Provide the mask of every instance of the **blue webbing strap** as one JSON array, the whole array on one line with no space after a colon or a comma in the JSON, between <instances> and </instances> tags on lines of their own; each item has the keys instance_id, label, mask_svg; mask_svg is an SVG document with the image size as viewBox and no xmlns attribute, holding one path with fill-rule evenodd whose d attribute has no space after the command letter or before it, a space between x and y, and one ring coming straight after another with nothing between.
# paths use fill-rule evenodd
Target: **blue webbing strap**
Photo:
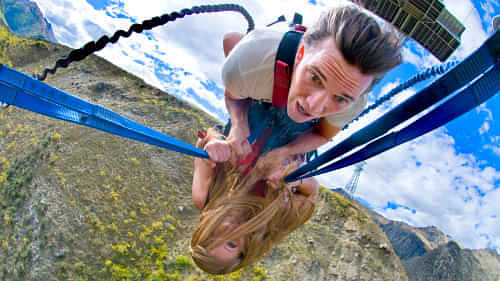
<instances>
[{"instance_id":1,"label":"blue webbing strap","mask_svg":"<svg viewBox=\"0 0 500 281\"><path fill-rule=\"evenodd\" d=\"M332 160L350 151L353 149L381 136L394 127L407 120L443 99L469 83L488 69L495 64L500 55L500 31L497 31L478 49L462 62L449 71L430 85L378 119L314 159L285 177L285 182L291 182L323 165Z\"/></svg>"},{"instance_id":2,"label":"blue webbing strap","mask_svg":"<svg viewBox=\"0 0 500 281\"><path fill-rule=\"evenodd\" d=\"M500 65L498 62L495 67L487 72L485 75L436 108L403 129L386 135L368 144L360 150L325 167L307 174L298 178L298 180L318 175L349 166L377 155L390 149L429 132L451 121L481 104L496 94L500 91Z\"/></svg>"},{"instance_id":3,"label":"blue webbing strap","mask_svg":"<svg viewBox=\"0 0 500 281\"><path fill-rule=\"evenodd\" d=\"M143 142L193 156L203 158L208 158L208 154L204 151L191 145L182 142L174 138L135 122L105 108L85 101L74 96L68 94L47 84L32 78L22 73L0 64L0 102L26 109L31 111L51 117L75 123L97 129L113 134Z\"/></svg>"}]
</instances>

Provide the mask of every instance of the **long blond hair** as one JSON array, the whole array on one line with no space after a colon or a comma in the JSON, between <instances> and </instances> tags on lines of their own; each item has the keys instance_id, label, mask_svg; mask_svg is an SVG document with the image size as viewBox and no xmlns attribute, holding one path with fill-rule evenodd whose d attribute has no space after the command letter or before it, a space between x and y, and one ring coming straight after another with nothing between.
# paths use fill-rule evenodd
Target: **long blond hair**
<instances>
[{"instance_id":1,"label":"long blond hair","mask_svg":"<svg viewBox=\"0 0 500 281\"><path fill-rule=\"evenodd\" d=\"M207 272L215 274L226 274L254 263L269 254L273 246L308 220L314 211L314 202L308 199L302 204L296 204L293 199L294 195L283 181L279 188L270 188L265 181L265 168L260 170L255 168L246 176L242 176L242 168L231 162L217 164L215 178L209 189L209 195L210 199L202 211L199 222L193 233L191 243L191 251L193 259L200 268ZM211 249L242 236L247 236L246 246L240 257L227 264L220 263L208 254ZM236 212L241 220L241 224L233 231L223 237L217 237L217 230L230 212ZM249 193L259 181L266 185L266 194L264 198Z\"/></svg>"}]
</instances>

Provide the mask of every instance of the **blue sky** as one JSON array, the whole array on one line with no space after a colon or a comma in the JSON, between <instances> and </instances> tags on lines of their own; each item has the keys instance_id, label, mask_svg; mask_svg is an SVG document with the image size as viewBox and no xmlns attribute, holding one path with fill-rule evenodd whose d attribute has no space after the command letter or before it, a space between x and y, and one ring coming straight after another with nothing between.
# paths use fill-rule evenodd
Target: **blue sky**
<instances>
[{"instance_id":1,"label":"blue sky","mask_svg":"<svg viewBox=\"0 0 500 281\"><path fill-rule=\"evenodd\" d=\"M498 121L500 114L500 94L484 104L445 126L411 142L384 153L368 161L360 178L356 196L366 204L390 219L403 221L418 227L435 225L466 248L485 248L500 249L500 127ZM220 69L223 58L221 43L223 34L232 31L245 32L247 23L239 14L225 14L190 16L153 31L135 35L103 50L97 54L139 76L148 82L200 107L223 121L227 116L224 105ZM86 42L97 39L104 34L110 34L119 28L126 29L130 24L186 7L217 2L212 0L162 1L146 0L36 0L54 29L57 41L75 48L83 46ZM448 0L442 2L466 27L460 48L453 54L451 59L462 60L483 43L492 32L491 19L495 14L500 14L499 0ZM300 12L308 26L321 12L326 3L332 4L342 1L306 0L289 1L237 0L233 2L243 5L255 19L258 28L274 21L281 13L291 20L294 12ZM394 87L427 67L439 64L437 60L413 41L408 40L404 49L404 64L388 74L380 85L370 95L371 102ZM424 82L406 91L351 126L322 148L320 152L337 143L415 93L429 82ZM332 188L345 186L351 177L355 167L349 167L317 177L323 185ZM285 30L286 26L282 24L272 28Z\"/></svg>"}]
</instances>

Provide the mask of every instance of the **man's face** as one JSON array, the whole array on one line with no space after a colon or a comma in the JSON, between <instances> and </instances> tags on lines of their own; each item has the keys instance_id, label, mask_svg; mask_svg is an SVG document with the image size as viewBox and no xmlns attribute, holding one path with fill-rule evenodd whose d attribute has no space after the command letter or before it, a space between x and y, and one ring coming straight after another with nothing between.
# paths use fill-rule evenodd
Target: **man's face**
<instances>
[{"instance_id":1,"label":"man's face","mask_svg":"<svg viewBox=\"0 0 500 281\"><path fill-rule=\"evenodd\" d=\"M300 123L327 116L331 114L344 111L357 101L360 96L366 91L373 81L374 76L361 73L359 68L348 63L347 62L334 42L331 38L319 42L316 46L305 49L302 46L297 53L296 60L296 66L293 73L287 105L287 111L290 118L296 122Z\"/></svg>"}]
</instances>

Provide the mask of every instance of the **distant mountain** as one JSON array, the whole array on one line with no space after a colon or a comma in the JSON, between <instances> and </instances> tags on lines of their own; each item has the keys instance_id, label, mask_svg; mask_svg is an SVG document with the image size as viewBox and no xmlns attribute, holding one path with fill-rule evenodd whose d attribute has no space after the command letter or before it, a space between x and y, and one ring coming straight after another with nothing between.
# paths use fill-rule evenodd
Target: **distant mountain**
<instances>
[{"instance_id":1,"label":"distant mountain","mask_svg":"<svg viewBox=\"0 0 500 281\"><path fill-rule=\"evenodd\" d=\"M37 4L29 0L0 0L0 24L8 27L15 34L19 36L30 37L42 39L52 42L57 42L52 29L50 25L43 15Z\"/></svg>"},{"instance_id":2,"label":"distant mountain","mask_svg":"<svg viewBox=\"0 0 500 281\"><path fill-rule=\"evenodd\" d=\"M473 255L472 251L463 250L456 242L451 241L420 256L413 257L403 262L410 281L445 280L455 280L494 281L498 281L498 273L494 276L489 276L486 271L482 268L479 260Z\"/></svg>"},{"instance_id":3,"label":"distant mountain","mask_svg":"<svg viewBox=\"0 0 500 281\"><path fill-rule=\"evenodd\" d=\"M495 251L488 249L476 250L462 249L457 242L434 226L424 227L413 227L403 222L392 221L366 208L364 208L369 215L381 228L385 233L392 244L394 250L401 260L410 281L500 281L500 255ZM333 190L343 195L360 205L357 201L348 196L342 188Z\"/></svg>"}]
</instances>

